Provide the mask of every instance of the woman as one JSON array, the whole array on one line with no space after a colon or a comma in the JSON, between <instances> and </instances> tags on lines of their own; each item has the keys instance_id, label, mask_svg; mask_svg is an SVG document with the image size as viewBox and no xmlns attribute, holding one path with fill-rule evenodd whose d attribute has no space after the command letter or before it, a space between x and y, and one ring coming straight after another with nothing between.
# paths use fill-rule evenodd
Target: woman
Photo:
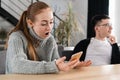
<instances>
[{"instance_id":1,"label":"woman","mask_svg":"<svg viewBox=\"0 0 120 80\"><path fill-rule=\"evenodd\" d=\"M76 60L65 63L64 61L66 57L59 58L59 56L56 43L53 37L50 33L53 27L53 13L51 9L46 3L42 2L36 2L32 4L31 4L26 11L24 11L21 17L21 18L15 28L10 32L9 37L7 51L6 69L6 73L19 73L30 74L49 73L56 73L60 71L68 71L73 68L80 65L80 62ZM87 61L85 64L89 64Z\"/></svg>"}]
</instances>

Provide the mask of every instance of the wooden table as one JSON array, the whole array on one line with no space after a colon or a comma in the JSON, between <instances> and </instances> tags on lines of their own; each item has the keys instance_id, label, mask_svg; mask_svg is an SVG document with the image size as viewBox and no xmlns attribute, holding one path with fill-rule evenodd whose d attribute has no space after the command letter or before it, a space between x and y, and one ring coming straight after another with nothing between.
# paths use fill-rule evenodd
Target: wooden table
<instances>
[{"instance_id":1,"label":"wooden table","mask_svg":"<svg viewBox=\"0 0 120 80\"><path fill-rule=\"evenodd\" d=\"M62 72L55 74L47 74L31 75L15 74L0 75L0 80L120 80L120 64L116 64L118 65L111 65L99 66L95 66L85 67L78 69L74 69L68 72Z\"/></svg>"}]
</instances>

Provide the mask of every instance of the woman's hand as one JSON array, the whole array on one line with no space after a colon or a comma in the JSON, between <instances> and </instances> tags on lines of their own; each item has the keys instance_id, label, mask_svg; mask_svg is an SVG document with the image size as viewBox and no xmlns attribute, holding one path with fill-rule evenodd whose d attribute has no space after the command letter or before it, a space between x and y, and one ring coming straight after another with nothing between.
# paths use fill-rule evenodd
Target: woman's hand
<instances>
[{"instance_id":1,"label":"woman's hand","mask_svg":"<svg viewBox=\"0 0 120 80\"><path fill-rule=\"evenodd\" d=\"M86 67L91 65L92 64L91 60L87 60L89 61L79 61L78 65L74 68Z\"/></svg>"},{"instance_id":2,"label":"woman's hand","mask_svg":"<svg viewBox=\"0 0 120 80\"><path fill-rule=\"evenodd\" d=\"M65 61L66 57L63 57L56 60L56 65L57 65L59 70L62 71L68 71L76 67L79 63L79 61L77 60L69 61L65 63Z\"/></svg>"}]
</instances>

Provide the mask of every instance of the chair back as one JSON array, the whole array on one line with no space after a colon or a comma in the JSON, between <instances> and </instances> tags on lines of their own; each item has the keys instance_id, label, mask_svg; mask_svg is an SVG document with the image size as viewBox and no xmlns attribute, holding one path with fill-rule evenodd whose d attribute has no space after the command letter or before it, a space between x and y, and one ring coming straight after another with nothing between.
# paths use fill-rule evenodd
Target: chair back
<instances>
[{"instance_id":1,"label":"chair back","mask_svg":"<svg viewBox=\"0 0 120 80\"><path fill-rule=\"evenodd\" d=\"M6 50L2 50L4 51L0 51L0 74L5 74L5 68L6 56Z\"/></svg>"}]
</instances>

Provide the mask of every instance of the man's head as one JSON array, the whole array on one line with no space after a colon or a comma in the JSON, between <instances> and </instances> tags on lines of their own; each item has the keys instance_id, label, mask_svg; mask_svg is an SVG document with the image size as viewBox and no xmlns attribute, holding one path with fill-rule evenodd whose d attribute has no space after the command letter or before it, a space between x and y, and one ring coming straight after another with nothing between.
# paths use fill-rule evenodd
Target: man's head
<instances>
[{"instance_id":1,"label":"man's head","mask_svg":"<svg viewBox=\"0 0 120 80\"><path fill-rule=\"evenodd\" d=\"M110 17L109 17L106 15L97 15L93 17L92 20L91 24L95 32L95 37L100 38L104 38L110 35L111 34L112 26L110 22Z\"/></svg>"}]
</instances>

